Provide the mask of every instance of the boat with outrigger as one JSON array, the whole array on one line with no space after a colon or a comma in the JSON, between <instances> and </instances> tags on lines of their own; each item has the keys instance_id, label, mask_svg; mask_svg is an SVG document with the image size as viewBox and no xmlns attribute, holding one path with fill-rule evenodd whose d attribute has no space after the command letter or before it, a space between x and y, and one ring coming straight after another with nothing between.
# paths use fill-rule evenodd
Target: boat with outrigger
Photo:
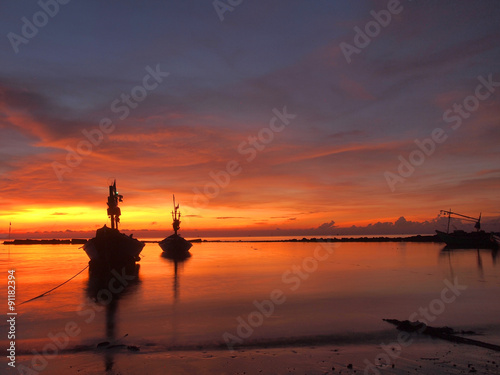
<instances>
[{"instance_id":1,"label":"boat with outrigger","mask_svg":"<svg viewBox=\"0 0 500 375\"><path fill-rule=\"evenodd\" d=\"M113 184L109 186L109 194L107 204L108 206L107 213L111 220L111 229L106 225L96 231L96 236L85 243L83 247L90 259L89 265L110 268L121 265L134 264L141 259L139 256L145 244L129 235L120 232L118 228L120 221L121 210L118 204L123 201L123 196L119 194L116 188L116 179Z\"/></svg>"},{"instance_id":2,"label":"boat with outrigger","mask_svg":"<svg viewBox=\"0 0 500 375\"><path fill-rule=\"evenodd\" d=\"M179 204L176 203L174 194L173 199L174 211L172 211L172 217L173 223L172 223L174 234L171 235L159 242L159 245L167 257L178 258L185 258L190 256L189 250L192 246L191 242L186 240L178 234L180 227L180 220L181 214L179 208Z\"/></svg>"},{"instance_id":3,"label":"boat with outrigger","mask_svg":"<svg viewBox=\"0 0 500 375\"><path fill-rule=\"evenodd\" d=\"M500 233L495 233L491 235L491 238L494 243L495 243L498 248L500 248Z\"/></svg>"},{"instance_id":4,"label":"boat with outrigger","mask_svg":"<svg viewBox=\"0 0 500 375\"><path fill-rule=\"evenodd\" d=\"M473 249L482 248L494 248L498 245L492 240L492 234L481 230L481 213L478 218L452 212L451 210L442 210L439 212L448 218L447 232L436 230L436 232L440 239L450 248L475 248ZM471 222L475 222L474 228L477 230L469 233L462 230L455 230L450 233L450 224L453 214L457 219Z\"/></svg>"}]
</instances>

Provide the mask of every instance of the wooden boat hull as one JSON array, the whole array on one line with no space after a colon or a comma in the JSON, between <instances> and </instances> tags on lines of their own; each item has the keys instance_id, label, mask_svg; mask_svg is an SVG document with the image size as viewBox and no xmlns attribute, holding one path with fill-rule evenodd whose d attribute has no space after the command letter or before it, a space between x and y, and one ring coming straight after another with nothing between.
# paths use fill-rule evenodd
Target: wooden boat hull
<instances>
[{"instance_id":1,"label":"wooden boat hull","mask_svg":"<svg viewBox=\"0 0 500 375\"><path fill-rule=\"evenodd\" d=\"M93 262L100 262L111 265L140 261L139 255L145 245L143 242L119 232L118 230L109 228L105 226L97 230L96 236L87 242L84 246L84 250Z\"/></svg>"},{"instance_id":2,"label":"wooden boat hull","mask_svg":"<svg viewBox=\"0 0 500 375\"><path fill-rule=\"evenodd\" d=\"M184 256L189 253L189 250L192 246L191 242L187 241L182 237L176 234L167 237L158 243L159 245L166 254L173 257L180 257Z\"/></svg>"},{"instance_id":3,"label":"wooden boat hull","mask_svg":"<svg viewBox=\"0 0 500 375\"><path fill-rule=\"evenodd\" d=\"M469 233L462 231L456 231L452 233L447 233L440 231L436 230L437 234L443 242L445 242L448 247L455 248L494 248L494 242L490 239L491 235L483 231L473 232Z\"/></svg>"}]
</instances>

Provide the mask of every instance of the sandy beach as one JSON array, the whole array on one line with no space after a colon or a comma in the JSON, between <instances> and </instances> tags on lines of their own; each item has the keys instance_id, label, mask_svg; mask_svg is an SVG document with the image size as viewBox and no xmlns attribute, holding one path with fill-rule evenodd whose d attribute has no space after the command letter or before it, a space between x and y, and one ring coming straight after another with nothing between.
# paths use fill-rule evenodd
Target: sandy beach
<instances>
[{"instance_id":1,"label":"sandy beach","mask_svg":"<svg viewBox=\"0 0 500 375\"><path fill-rule=\"evenodd\" d=\"M49 361L43 373L52 374L78 374L82 375L103 374L115 375L198 374L290 374L305 375L348 374L466 374L470 373L487 374L499 374L500 353L484 349L461 345L416 336L414 343L400 351L396 346L391 346L392 356L389 364L384 363L384 349L379 345L372 344L348 345L328 345L299 347L253 348L234 351L220 350L157 351L153 348L145 347L133 352L126 348L97 349L90 352L65 354ZM21 355L18 360L24 361Z\"/></svg>"}]
</instances>

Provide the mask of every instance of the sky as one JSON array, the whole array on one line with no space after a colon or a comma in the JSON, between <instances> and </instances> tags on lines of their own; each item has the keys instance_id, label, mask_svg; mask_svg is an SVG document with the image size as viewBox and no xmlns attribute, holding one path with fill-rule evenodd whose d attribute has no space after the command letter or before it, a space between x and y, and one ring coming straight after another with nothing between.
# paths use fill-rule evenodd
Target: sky
<instances>
[{"instance_id":1,"label":"sky","mask_svg":"<svg viewBox=\"0 0 500 375\"><path fill-rule=\"evenodd\" d=\"M446 208L470 216L482 215L483 223L500 231L500 43L500 3L496 0L331 1L263 0L106 1L43 0L7 2L0 4L0 233L7 233L10 222L14 233L81 231L93 231L107 222L106 203L109 183L116 179L119 192L123 195L121 226L128 230L171 231L172 194L181 205L183 231L249 234L332 234L354 226L359 231L400 233L410 226L427 231L441 222L439 211Z\"/></svg>"}]
</instances>

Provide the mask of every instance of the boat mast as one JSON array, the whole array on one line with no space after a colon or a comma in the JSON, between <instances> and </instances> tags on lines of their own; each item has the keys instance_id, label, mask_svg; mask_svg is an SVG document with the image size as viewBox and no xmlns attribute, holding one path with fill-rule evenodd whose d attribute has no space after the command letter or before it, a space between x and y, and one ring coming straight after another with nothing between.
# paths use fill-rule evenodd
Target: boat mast
<instances>
[{"instance_id":1,"label":"boat mast","mask_svg":"<svg viewBox=\"0 0 500 375\"><path fill-rule=\"evenodd\" d=\"M478 232L480 229L481 212L479 218L476 218L456 213L452 212L451 209L448 211L441 210L440 213L448 216L448 224L447 233L449 233L449 229L450 225L451 215L459 216L467 221L475 222L475 228Z\"/></svg>"},{"instance_id":2,"label":"boat mast","mask_svg":"<svg viewBox=\"0 0 500 375\"><path fill-rule=\"evenodd\" d=\"M108 215L111 219L111 229L118 229L118 224L120 221L121 210L118 206L118 203L123 201L123 196L118 194L116 187L116 180L114 180L114 184L109 186L109 194L107 203L108 207L107 211Z\"/></svg>"},{"instance_id":3,"label":"boat mast","mask_svg":"<svg viewBox=\"0 0 500 375\"><path fill-rule=\"evenodd\" d=\"M8 238L9 242L11 238L11 225L12 225L10 221L9 223L9 233Z\"/></svg>"},{"instance_id":4,"label":"boat mast","mask_svg":"<svg viewBox=\"0 0 500 375\"><path fill-rule=\"evenodd\" d=\"M449 233L450 224L451 218L451 207L450 210L448 212L448 220L447 229L447 233Z\"/></svg>"},{"instance_id":5,"label":"boat mast","mask_svg":"<svg viewBox=\"0 0 500 375\"><path fill-rule=\"evenodd\" d=\"M177 233L180 228L180 219L181 215L179 209L179 204L176 205L175 199L175 195L173 195L173 197L174 211L172 211L173 227L175 235L177 235Z\"/></svg>"}]
</instances>

